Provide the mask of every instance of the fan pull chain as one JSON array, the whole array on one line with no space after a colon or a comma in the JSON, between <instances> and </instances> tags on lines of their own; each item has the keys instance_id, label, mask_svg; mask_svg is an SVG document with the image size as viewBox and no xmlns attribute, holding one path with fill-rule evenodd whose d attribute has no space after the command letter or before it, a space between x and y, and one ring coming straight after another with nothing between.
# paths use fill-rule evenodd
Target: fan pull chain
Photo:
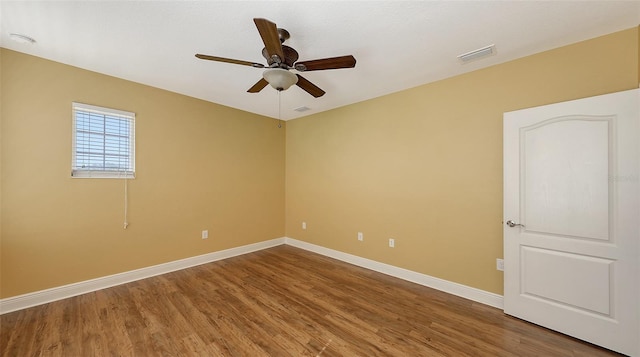
<instances>
[{"instance_id":1,"label":"fan pull chain","mask_svg":"<svg viewBox=\"0 0 640 357\"><path fill-rule=\"evenodd\" d=\"M278 119L279 119L277 128L282 128L281 108L281 90L278 90Z\"/></svg>"}]
</instances>

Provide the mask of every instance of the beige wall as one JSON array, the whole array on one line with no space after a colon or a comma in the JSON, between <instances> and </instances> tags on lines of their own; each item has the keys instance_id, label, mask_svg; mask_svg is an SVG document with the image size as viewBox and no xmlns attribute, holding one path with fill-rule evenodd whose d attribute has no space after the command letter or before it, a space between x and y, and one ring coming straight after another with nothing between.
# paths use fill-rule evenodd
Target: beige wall
<instances>
[{"instance_id":1,"label":"beige wall","mask_svg":"<svg viewBox=\"0 0 640 357\"><path fill-rule=\"evenodd\" d=\"M6 50L0 50L0 228L1 298L8 297L278 237L287 236L497 293L502 293L502 275L495 270L495 258L502 257L502 113L506 111L634 88L640 83L640 29L635 28L387 96L288 122L285 129L278 129L274 120L141 85ZM123 180L70 179L72 100L136 112L137 178L129 182L129 229L123 230ZM210 239L200 240L201 229L210 229ZM388 237L396 238L396 249L387 248ZM365 232L365 242L356 241L357 231ZM299 229L302 221L309 223L306 231Z\"/></svg>"},{"instance_id":2,"label":"beige wall","mask_svg":"<svg viewBox=\"0 0 640 357\"><path fill-rule=\"evenodd\" d=\"M390 95L288 122L286 141L286 235L290 237L496 293L502 294L503 275L495 269L495 259L502 256L502 112L635 88L638 86L639 52L638 27L625 31L598 38ZM396 238L396 248L388 248L387 239ZM359 243L355 237L358 231L364 232L364 241ZM307 221L307 230L301 230L301 221Z\"/></svg>"},{"instance_id":3,"label":"beige wall","mask_svg":"<svg viewBox=\"0 0 640 357\"><path fill-rule=\"evenodd\" d=\"M1 297L12 296L284 236L284 160L285 128L279 129L275 120L180 95L3 49L1 53L1 210ZM70 178L72 121L71 114L72 101L136 112L136 179L129 182L129 229L123 230L124 180ZM202 229L209 229L209 240L200 239Z\"/></svg>"}]
</instances>

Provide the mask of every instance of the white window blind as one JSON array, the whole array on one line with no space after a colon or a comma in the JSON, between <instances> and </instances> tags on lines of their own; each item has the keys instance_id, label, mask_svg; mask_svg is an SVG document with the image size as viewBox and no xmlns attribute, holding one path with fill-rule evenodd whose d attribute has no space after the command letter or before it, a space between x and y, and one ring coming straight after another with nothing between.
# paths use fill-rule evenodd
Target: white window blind
<instances>
[{"instance_id":1,"label":"white window blind","mask_svg":"<svg viewBox=\"0 0 640 357\"><path fill-rule=\"evenodd\" d=\"M134 113L73 102L72 106L73 118L73 144L72 177L121 178L133 178L135 174L135 115Z\"/></svg>"}]
</instances>

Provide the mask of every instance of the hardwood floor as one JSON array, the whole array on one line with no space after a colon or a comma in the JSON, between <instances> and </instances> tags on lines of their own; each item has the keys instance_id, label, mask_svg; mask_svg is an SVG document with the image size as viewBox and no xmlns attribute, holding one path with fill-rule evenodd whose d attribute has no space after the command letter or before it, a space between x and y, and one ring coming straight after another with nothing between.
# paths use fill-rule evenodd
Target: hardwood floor
<instances>
[{"instance_id":1,"label":"hardwood floor","mask_svg":"<svg viewBox=\"0 0 640 357\"><path fill-rule=\"evenodd\" d=\"M0 316L0 343L2 356L329 356L616 356L612 352L505 315L497 309L288 246L278 247L151 278Z\"/></svg>"}]
</instances>

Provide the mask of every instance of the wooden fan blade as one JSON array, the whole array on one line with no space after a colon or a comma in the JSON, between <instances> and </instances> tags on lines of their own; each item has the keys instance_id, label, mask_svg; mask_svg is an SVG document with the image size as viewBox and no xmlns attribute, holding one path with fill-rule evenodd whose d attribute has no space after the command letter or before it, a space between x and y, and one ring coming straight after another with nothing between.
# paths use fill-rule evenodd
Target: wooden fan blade
<instances>
[{"instance_id":1,"label":"wooden fan blade","mask_svg":"<svg viewBox=\"0 0 640 357\"><path fill-rule=\"evenodd\" d=\"M303 77L297 74L298 80L299 81L295 84L313 96L317 98L322 96L326 93L324 91Z\"/></svg>"},{"instance_id":2,"label":"wooden fan blade","mask_svg":"<svg viewBox=\"0 0 640 357\"><path fill-rule=\"evenodd\" d=\"M214 56L200 54L196 54L195 56L200 59L229 63L243 65L250 66L258 68L262 68L266 67L263 64L246 61L226 58Z\"/></svg>"},{"instance_id":3,"label":"wooden fan blade","mask_svg":"<svg viewBox=\"0 0 640 357\"><path fill-rule=\"evenodd\" d=\"M252 93L256 93L261 91L268 83L263 77L246 92Z\"/></svg>"},{"instance_id":4,"label":"wooden fan blade","mask_svg":"<svg viewBox=\"0 0 640 357\"><path fill-rule=\"evenodd\" d=\"M330 58L320 59L308 61L299 62L295 64L295 69L299 71L311 71L332 69L351 68L355 67L356 59L352 55L343 56Z\"/></svg>"},{"instance_id":5,"label":"wooden fan blade","mask_svg":"<svg viewBox=\"0 0 640 357\"><path fill-rule=\"evenodd\" d=\"M278 57L278 61L283 62L285 58L280 40L277 29L276 24L266 19L260 18L253 18L254 22L259 32L269 56L271 59L274 55ZM269 64L271 64L272 60L269 60Z\"/></svg>"}]
</instances>

